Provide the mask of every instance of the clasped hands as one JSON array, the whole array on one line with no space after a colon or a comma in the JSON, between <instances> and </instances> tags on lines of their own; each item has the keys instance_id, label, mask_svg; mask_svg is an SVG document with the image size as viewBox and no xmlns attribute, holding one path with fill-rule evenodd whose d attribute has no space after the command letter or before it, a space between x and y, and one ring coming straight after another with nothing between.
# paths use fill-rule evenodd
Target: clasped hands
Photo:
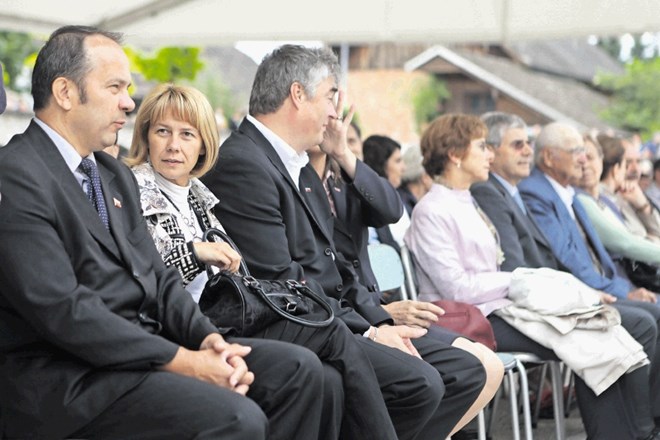
<instances>
[{"instance_id":1,"label":"clasped hands","mask_svg":"<svg viewBox=\"0 0 660 440\"><path fill-rule=\"evenodd\" d=\"M251 347L226 342L219 333L211 333L204 340L200 346L200 350L196 351L180 347L175 356L168 364L163 365L162 370L185 375L232 390L245 396L254 380L254 374L248 368L244 358L251 352Z\"/></svg>"}]
</instances>

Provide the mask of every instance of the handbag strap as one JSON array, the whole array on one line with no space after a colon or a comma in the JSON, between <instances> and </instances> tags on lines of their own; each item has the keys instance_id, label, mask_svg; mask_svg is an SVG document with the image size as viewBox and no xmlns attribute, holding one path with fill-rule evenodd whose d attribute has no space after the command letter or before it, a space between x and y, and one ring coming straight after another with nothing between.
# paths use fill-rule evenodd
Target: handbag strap
<instances>
[{"instance_id":1,"label":"handbag strap","mask_svg":"<svg viewBox=\"0 0 660 440\"><path fill-rule=\"evenodd\" d=\"M250 272L240 251L236 245L226 233L219 229L211 227L206 230L203 235L203 241L211 241L215 242L214 236L220 237L220 239L230 245L231 248L238 253L241 257L240 265L239 269L239 273L244 276L251 276ZM209 265L207 265L207 272L210 278L213 274Z\"/></svg>"},{"instance_id":2,"label":"handbag strap","mask_svg":"<svg viewBox=\"0 0 660 440\"><path fill-rule=\"evenodd\" d=\"M264 291L258 280L252 277L245 261L237 246L226 233L217 228L210 227L204 232L203 241L215 241L213 237L218 237L231 246L241 257L239 272L242 277L244 282L249 284L269 306L273 310L278 314L287 319L305 326L316 327L326 327L334 318L334 312L328 302L315 292L305 285L296 280L282 280L290 290L294 291L300 295L308 298L321 307L328 315L327 319L320 321L306 319L286 312L277 306ZM211 266L207 265L207 272L210 278L214 275L210 267Z\"/></svg>"},{"instance_id":3,"label":"handbag strap","mask_svg":"<svg viewBox=\"0 0 660 440\"><path fill-rule=\"evenodd\" d=\"M283 281L290 291L294 291L299 295L308 298L322 308L327 313L327 318L323 320L314 320L303 318L297 315L291 314L277 306L267 294L265 293L258 280L250 276L251 277L243 277L244 282L250 282L251 286L269 306L271 309L284 318L291 321L305 326L314 327L324 327L330 324L334 318L334 312L328 302L307 286L295 280L289 280Z\"/></svg>"}]
</instances>

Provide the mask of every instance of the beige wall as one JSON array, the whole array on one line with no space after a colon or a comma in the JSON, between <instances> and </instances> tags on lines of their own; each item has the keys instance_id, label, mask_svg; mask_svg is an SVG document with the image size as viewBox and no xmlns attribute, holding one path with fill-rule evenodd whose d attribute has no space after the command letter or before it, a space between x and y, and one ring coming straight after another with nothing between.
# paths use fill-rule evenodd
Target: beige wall
<instances>
[{"instance_id":1,"label":"beige wall","mask_svg":"<svg viewBox=\"0 0 660 440\"><path fill-rule=\"evenodd\" d=\"M427 73L419 71L407 72L400 70L371 70L367 71L355 71L349 72L347 85L348 95L348 102L356 105L360 125L364 139L371 134L379 134L389 136L396 140L404 146L419 143L419 135L415 124L412 100L416 82L427 77Z\"/></svg>"}]
</instances>

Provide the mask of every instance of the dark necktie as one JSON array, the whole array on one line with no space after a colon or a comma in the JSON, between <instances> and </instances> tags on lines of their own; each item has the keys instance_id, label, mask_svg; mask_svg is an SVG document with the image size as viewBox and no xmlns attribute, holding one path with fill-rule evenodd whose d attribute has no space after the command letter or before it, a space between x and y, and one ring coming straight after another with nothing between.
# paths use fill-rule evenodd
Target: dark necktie
<instances>
[{"instance_id":1,"label":"dark necktie","mask_svg":"<svg viewBox=\"0 0 660 440\"><path fill-rule=\"evenodd\" d=\"M100 178L96 164L88 158L84 158L80 165L84 173L89 178L89 182L87 186L87 196L96 209L106 229L109 229L109 225L108 214L103 195Z\"/></svg>"}]
</instances>

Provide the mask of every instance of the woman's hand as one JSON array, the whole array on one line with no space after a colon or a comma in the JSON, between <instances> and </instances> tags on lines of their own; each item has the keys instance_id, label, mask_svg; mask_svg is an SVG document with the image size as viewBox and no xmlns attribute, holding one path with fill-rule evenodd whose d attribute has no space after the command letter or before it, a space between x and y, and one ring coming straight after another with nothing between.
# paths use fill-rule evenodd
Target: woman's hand
<instances>
[{"instance_id":1,"label":"woman's hand","mask_svg":"<svg viewBox=\"0 0 660 440\"><path fill-rule=\"evenodd\" d=\"M204 263L218 267L218 268L232 272L237 272L239 268L241 257L229 244L222 242L195 242L193 246L198 259Z\"/></svg>"}]
</instances>

